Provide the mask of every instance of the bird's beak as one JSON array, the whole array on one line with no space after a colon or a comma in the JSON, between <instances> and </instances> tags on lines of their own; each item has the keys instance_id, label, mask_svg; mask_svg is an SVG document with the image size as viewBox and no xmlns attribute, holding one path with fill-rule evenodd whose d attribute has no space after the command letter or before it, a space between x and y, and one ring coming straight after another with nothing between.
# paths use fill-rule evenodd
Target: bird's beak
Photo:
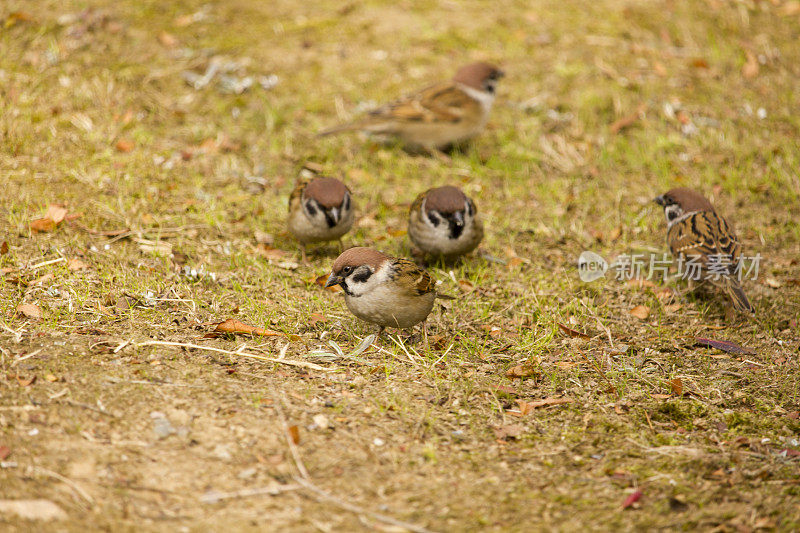
<instances>
[{"instance_id":1,"label":"bird's beak","mask_svg":"<svg viewBox=\"0 0 800 533\"><path fill-rule=\"evenodd\" d=\"M335 207L330 209L330 215L334 223L334 225L338 224L338 223L340 219L340 209Z\"/></svg>"},{"instance_id":2,"label":"bird's beak","mask_svg":"<svg viewBox=\"0 0 800 533\"><path fill-rule=\"evenodd\" d=\"M665 206L666 205L666 201L663 195L660 195L653 199L654 202L661 206Z\"/></svg>"},{"instance_id":3,"label":"bird's beak","mask_svg":"<svg viewBox=\"0 0 800 533\"><path fill-rule=\"evenodd\" d=\"M465 226L464 225L464 216L463 212L459 211L453 214L453 220L456 226L461 227Z\"/></svg>"},{"instance_id":4,"label":"bird's beak","mask_svg":"<svg viewBox=\"0 0 800 533\"><path fill-rule=\"evenodd\" d=\"M341 284L344 280L342 277L337 275L333 273L331 273L325 285L326 288Z\"/></svg>"}]
</instances>

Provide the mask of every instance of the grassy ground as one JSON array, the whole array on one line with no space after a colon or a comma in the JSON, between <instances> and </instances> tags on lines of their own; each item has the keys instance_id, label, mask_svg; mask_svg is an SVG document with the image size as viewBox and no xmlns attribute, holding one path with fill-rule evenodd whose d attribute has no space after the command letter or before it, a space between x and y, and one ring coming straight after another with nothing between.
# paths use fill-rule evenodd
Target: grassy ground
<instances>
[{"instance_id":1,"label":"grassy ground","mask_svg":"<svg viewBox=\"0 0 800 533\"><path fill-rule=\"evenodd\" d=\"M797 1L727 2L656 1L426 2L205 2L8 0L0 8L0 170L4 187L0 227L9 251L0 257L0 442L2 499L48 499L64 511L59 530L345 530L398 529L372 512L436 531L479 530L798 529L800 237L800 90L800 5ZM306 267L283 228L287 198L298 172L308 161L347 181L357 198L361 221L347 241L406 256L405 211L419 190L447 183L458 183L475 199L488 227L482 253L453 266L431 267L444 291L461 297L430 318L431 348L412 338L384 338L355 359L314 355L332 339L346 352L374 329L349 316L341 298L312 282L328 271L336 249L322 247ZM747 253L763 255L759 278L745 286L758 311L755 321L726 314L727 302L712 291L693 294L677 283L636 286L609 279L583 284L574 265L581 250L591 249L610 259L622 253L663 251L664 218L650 199L676 184L697 187L734 221ZM360 109L448 76L459 65L474 59L494 60L506 70L489 130L446 163L371 144L352 134L318 140L313 133L358 114ZM183 79L185 70L203 74L213 61L254 84L241 94L225 92L217 81L196 90ZM202 338L227 317L280 332L277 337ZM188 343L319 365L308 368L185 347L153 345L152 341ZM33 232L29 224L57 202L73 214L50 232ZM695 336L729 340L755 351L742 356L696 345ZM209 498L209 494L278 486L279 494ZM36 524L0 510L2 528L25 531ZM297 483L298 463L329 498ZM42 318L20 315L19 304L34 304ZM572 401L538 408L528 405L543 398ZM279 84L265 90L259 78L275 74ZM286 441L287 429L297 437L296 458ZM650 309L644 319L629 314L636 305ZM637 490L640 500L624 510L623 502ZM558 323L588 335L571 337Z\"/></svg>"}]
</instances>

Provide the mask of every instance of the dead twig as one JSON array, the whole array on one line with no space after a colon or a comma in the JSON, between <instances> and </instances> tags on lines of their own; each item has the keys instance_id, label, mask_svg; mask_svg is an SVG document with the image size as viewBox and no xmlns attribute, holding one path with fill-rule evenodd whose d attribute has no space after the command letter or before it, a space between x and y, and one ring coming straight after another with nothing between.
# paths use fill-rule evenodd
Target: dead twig
<instances>
[{"instance_id":1,"label":"dead twig","mask_svg":"<svg viewBox=\"0 0 800 533\"><path fill-rule=\"evenodd\" d=\"M228 499L236 499L264 495L275 496L284 492L301 489L300 484L286 484L274 483L273 485L265 487L244 489L230 492L223 492L209 491L200 498L201 503L210 504L217 503L220 501Z\"/></svg>"},{"instance_id":2,"label":"dead twig","mask_svg":"<svg viewBox=\"0 0 800 533\"><path fill-rule=\"evenodd\" d=\"M284 412L280 405L282 404L286 406L284 397L276 397L273 395L275 409L281 421L284 430L284 434L291 454L298 470L303 479L310 480L309 474L305 467L293 438Z\"/></svg>"},{"instance_id":3,"label":"dead twig","mask_svg":"<svg viewBox=\"0 0 800 533\"><path fill-rule=\"evenodd\" d=\"M204 350L249 358L261 361L276 363L322 371L328 371L323 367L310 362L274 358L238 351L232 351L208 346L204 346L190 343L184 343L165 341L145 341L147 342L131 344L136 347L153 346L168 346Z\"/></svg>"},{"instance_id":4,"label":"dead twig","mask_svg":"<svg viewBox=\"0 0 800 533\"><path fill-rule=\"evenodd\" d=\"M37 466L30 467L32 472L48 476L63 482L71 488L91 506L95 505L94 499L83 489L73 481L51 470Z\"/></svg>"}]
</instances>

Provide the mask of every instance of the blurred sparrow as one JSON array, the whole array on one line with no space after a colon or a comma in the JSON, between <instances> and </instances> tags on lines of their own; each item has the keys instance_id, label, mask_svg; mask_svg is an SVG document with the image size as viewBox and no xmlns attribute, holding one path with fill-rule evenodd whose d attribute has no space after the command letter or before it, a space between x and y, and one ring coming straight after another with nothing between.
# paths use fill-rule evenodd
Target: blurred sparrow
<instances>
[{"instance_id":1,"label":"blurred sparrow","mask_svg":"<svg viewBox=\"0 0 800 533\"><path fill-rule=\"evenodd\" d=\"M409 260L391 257L371 248L355 247L347 250L335 260L326 287L339 285L344 289L346 307L358 318L380 326L381 333L385 327L408 328L425 321L431 311L436 298L452 298L448 296L437 294L434 281L427 272Z\"/></svg>"},{"instance_id":2,"label":"blurred sparrow","mask_svg":"<svg viewBox=\"0 0 800 533\"><path fill-rule=\"evenodd\" d=\"M288 226L289 231L300 244L303 262L306 261L306 244L316 242L338 240L351 229L354 219L354 208L349 189L339 180L329 177L316 176L301 179L291 194L289 203Z\"/></svg>"},{"instance_id":3,"label":"blurred sparrow","mask_svg":"<svg viewBox=\"0 0 800 533\"><path fill-rule=\"evenodd\" d=\"M395 139L412 148L420 148L434 154L449 146L469 139L479 134L485 127L495 96L496 83L505 74L493 65L483 62L477 62L461 67L451 81L434 85L419 92L373 110L362 120L336 127L322 132L321 136L352 130L359 130L383 140Z\"/></svg>"},{"instance_id":4,"label":"blurred sparrow","mask_svg":"<svg viewBox=\"0 0 800 533\"><path fill-rule=\"evenodd\" d=\"M739 276L741 245L728 222L716 212L710 202L700 194L688 188L674 188L653 200L663 207L668 226L667 233L667 242L673 255L683 261L688 269L692 263L699 265L700 270L697 274L724 291L731 299L735 309L742 312L753 313L755 309L747 298L740 284Z\"/></svg>"},{"instance_id":5,"label":"blurred sparrow","mask_svg":"<svg viewBox=\"0 0 800 533\"><path fill-rule=\"evenodd\" d=\"M427 190L416 198L409 211L408 234L412 242L424 253L449 258L469 253L477 247L483 238L483 226L473 202L459 189L452 185Z\"/></svg>"}]
</instances>

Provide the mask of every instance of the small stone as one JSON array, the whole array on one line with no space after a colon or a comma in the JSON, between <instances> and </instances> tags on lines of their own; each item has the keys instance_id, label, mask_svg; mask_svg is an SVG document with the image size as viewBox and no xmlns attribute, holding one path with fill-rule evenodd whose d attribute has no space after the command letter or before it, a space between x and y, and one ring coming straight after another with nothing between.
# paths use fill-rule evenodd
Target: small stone
<instances>
[{"instance_id":1,"label":"small stone","mask_svg":"<svg viewBox=\"0 0 800 533\"><path fill-rule=\"evenodd\" d=\"M36 499L34 500L0 500L0 516L7 516L12 515L21 519L45 521L64 520L69 516L57 505L51 501L42 499Z\"/></svg>"},{"instance_id":2,"label":"small stone","mask_svg":"<svg viewBox=\"0 0 800 533\"><path fill-rule=\"evenodd\" d=\"M330 425L328 418L323 414L316 414L312 419L315 426L320 429L329 429Z\"/></svg>"},{"instance_id":3,"label":"small stone","mask_svg":"<svg viewBox=\"0 0 800 533\"><path fill-rule=\"evenodd\" d=\"M378 438L377 437L373 440L373 444L376 446L383 446L385 443L384 439Z\"/></svg>"},{"instance_id":4,"label":"small stone","mask_svg":"<svg viewBox=\"0 0 800 533\"><path fill-rule=\"evenodd\" d=\"M154 432L159 439L163 439L167 437L176 432L175 428L172 425L165 417L161 416L162 417L155 418L153 424L153 428Z\"/></svg>"},{"instance_id":5,"label":"small stone","mask_svg":"<svg viewBox=\"0 0 800 533\"><path fill-rule=\"evenodd\" d=\"M237 476L238 478L243 480L251 478L255 476L257 472L257 468L248 468L246 469L241 471Z\"/></svg>"},{"instance_id":6,"label":"small stone","mask_svg":"<svg viewBox=\"0 0 800 533\"><path fill-rule=\"evenodd\" d=\"M232 455L227 445L222 444L218 444L212 451L212 455L217 458L224 461L228 461L232 459Z\"/></svg>"}]
</instances>

